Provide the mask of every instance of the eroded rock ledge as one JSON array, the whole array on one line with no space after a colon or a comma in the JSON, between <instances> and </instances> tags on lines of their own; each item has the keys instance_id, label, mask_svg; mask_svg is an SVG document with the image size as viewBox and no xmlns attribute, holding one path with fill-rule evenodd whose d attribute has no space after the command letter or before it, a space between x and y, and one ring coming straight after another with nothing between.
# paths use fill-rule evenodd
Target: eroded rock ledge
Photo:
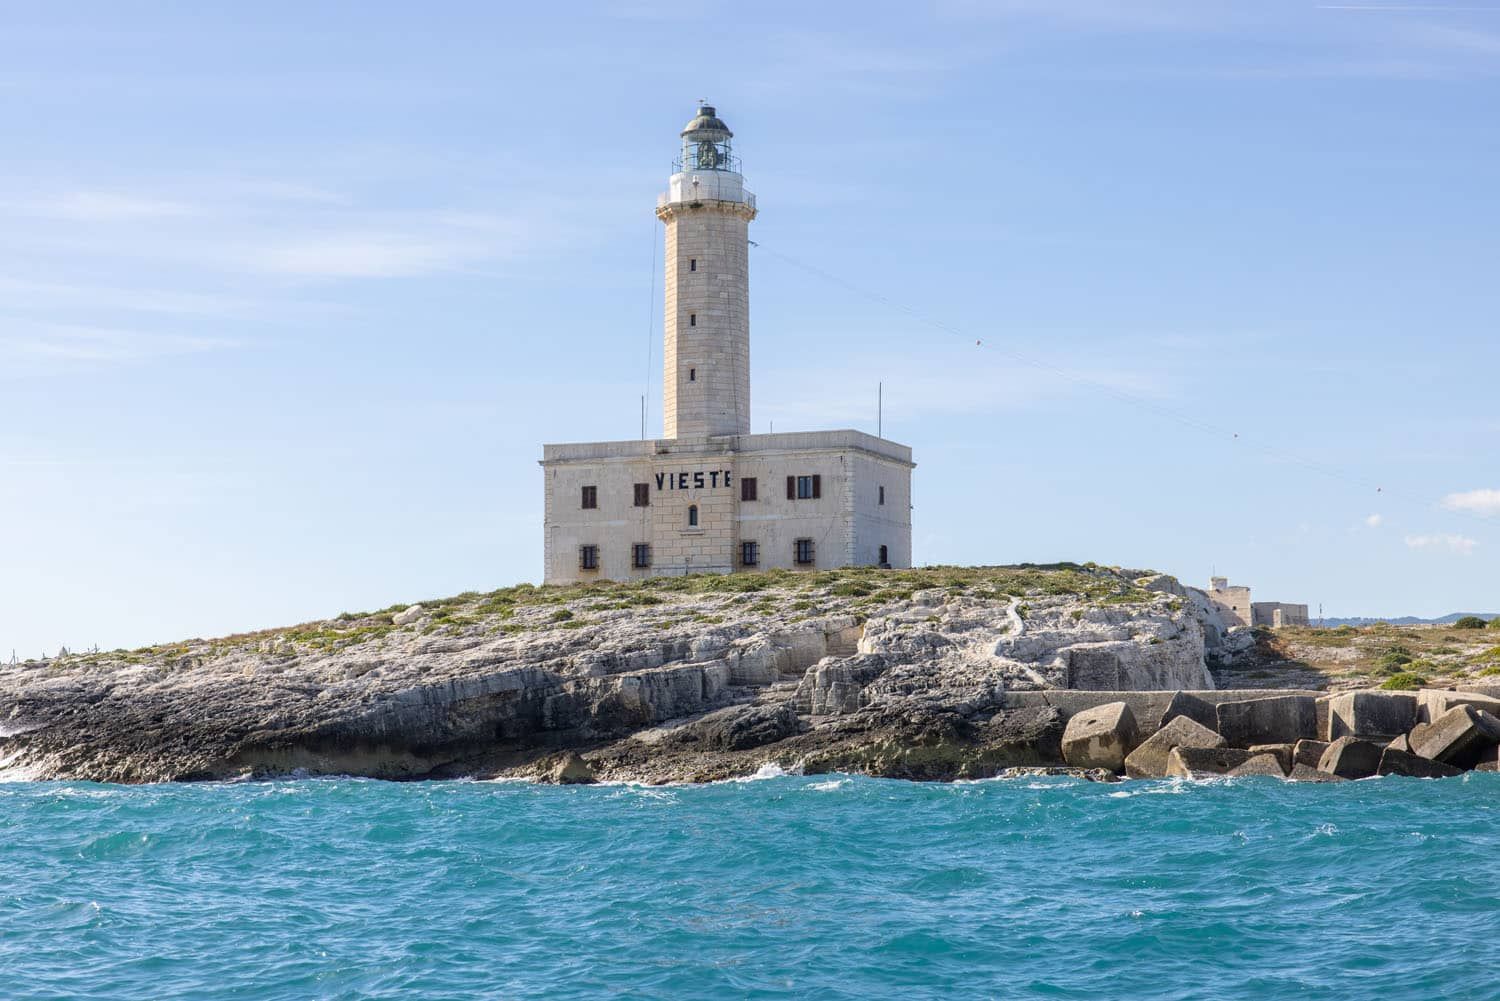
<instances>
[{"instance_id":1,"label":"eroded rock ledge","mask_svg":"<svg viewBox=\"0 0 1500 1001\"><path fill-rule=\"evenodd\" d=\"M1056 565L689 577L565 588L517 587L233 637L11 665L0 669L0 766L9 776L132 782L304 774L347 774L396 779L503 774L658 781L718 779L752 772L769 760L812 771L843 770L922 779L980 778L1010 767L1058 764L1065 711L1019 695L1067 689L1210 689L1206 661L1248 647L1195 592L1160 574L1092 566Z\"/></svg>"}]
</instances>

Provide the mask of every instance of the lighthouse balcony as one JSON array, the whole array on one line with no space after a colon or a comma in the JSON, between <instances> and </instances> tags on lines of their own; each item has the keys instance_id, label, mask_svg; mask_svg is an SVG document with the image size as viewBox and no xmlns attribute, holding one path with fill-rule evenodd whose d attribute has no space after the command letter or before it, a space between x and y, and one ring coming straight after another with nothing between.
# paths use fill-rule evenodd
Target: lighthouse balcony
<instances>
[{"instance_id":1,"label":"lighthouse balcony","mask_svg":"<svg viewBox=\"0 0 1500 1001\"><path fill-rule=\"evenodd\" d=\"M724 201L742 203L755 210L755 196L745 188L741 174L721 171L691 171L675 172L670 178L667 192L658 197L658 208L674 203L688 203L706 201Z\"/></svg>"}]
</instances>

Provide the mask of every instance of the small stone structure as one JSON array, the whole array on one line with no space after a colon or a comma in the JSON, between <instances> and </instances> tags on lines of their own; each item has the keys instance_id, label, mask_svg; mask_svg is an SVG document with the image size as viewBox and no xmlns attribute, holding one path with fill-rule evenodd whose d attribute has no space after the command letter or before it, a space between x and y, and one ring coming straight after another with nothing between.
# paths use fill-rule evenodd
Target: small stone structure
<instances>
[{"instance_id":1,"label":"small stone structure","mask_svg":"<svg viewBox=\"0 0 1500 1001\"><path fill-rule=\"evenodd\" d=\"M1226 577L1213 577L1206 593L1220 613L1233 625L1275 628L1309 624L1308 606L1304 604L1293 604L1278 602L1251 602L1251 588L1247 586L1231 586Z\"/></svg>"}]
</instances>

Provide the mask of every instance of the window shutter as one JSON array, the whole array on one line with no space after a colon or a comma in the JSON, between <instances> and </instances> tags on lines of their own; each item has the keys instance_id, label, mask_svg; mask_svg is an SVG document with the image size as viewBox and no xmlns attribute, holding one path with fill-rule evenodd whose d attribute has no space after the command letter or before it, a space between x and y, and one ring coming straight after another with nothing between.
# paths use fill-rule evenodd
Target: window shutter
<instances>
[{"instance_id":1,"label":"window shutter","mask_svg":"<svg viewBox=\"0 0 1500 1001\"><path fill-rule=\"evenodd\" d=\"M812 497L815 499L820 498L821 494L821 476L815 474L812 478Z\"/></svg>"},{"instance_id":2,"label":"window shutter","mask_svg":"<svg viewBox=\"0 0 1500 1001\"><path fill-rule=\"evenodd\" d=\"M787 476L786 481L787 500L796 500L796 476Z\"/></svg>"}]
</instances>

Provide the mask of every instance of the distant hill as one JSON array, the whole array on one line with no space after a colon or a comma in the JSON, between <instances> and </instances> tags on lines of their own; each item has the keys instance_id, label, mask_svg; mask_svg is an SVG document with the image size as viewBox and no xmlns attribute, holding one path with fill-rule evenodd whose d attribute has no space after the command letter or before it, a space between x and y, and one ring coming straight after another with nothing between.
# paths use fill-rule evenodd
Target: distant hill
<instances>
[{"instance_id":1,"label":"distant hill","mask_svg":"<svg viewBox=\"0 0 1500 1001\"><path fill-rule=\"evenodd\" d=\"M1385 618L1369 617L1358 617L1342 618L1328 617L1321 620L1322 625L1334 627L1345 625L1358 626L1370 625L1383 622L1395 625L1442 625L1451 624L1466 616L1474 615L1487 621L1499 617L1496 613L1482 613L1461 612L1449 614L1438 618L1424 618L1409 616Z\"/></svg>"}]
</instances>

